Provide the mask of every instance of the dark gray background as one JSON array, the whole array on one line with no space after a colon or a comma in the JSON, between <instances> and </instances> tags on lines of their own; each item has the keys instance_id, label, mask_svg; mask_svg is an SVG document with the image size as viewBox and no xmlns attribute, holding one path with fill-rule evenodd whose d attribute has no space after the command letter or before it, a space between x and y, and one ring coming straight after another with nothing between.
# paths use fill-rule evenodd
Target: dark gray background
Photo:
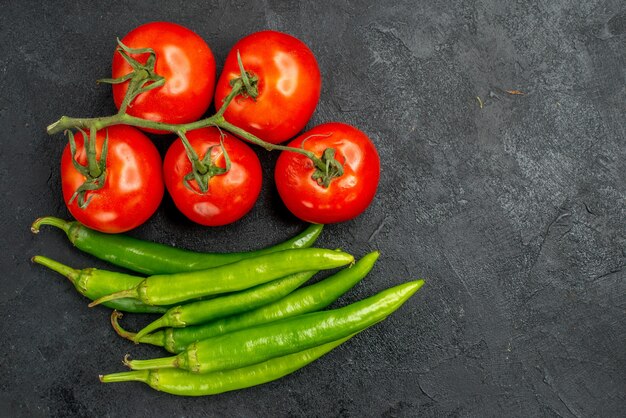
<instances>
[{"instance_id":1,"label":"dark gray background","mask_svg":"<svg viewBox=\"0 0 626 418\"><path fill-rule=\"evenodd\" d=\"M619 416L626 407L626 232L626 111L626 10L623 1L402 1L390 4L324 1L304 4L270 1L257 3L153 0L128 2L2 2L0 17L0 77L1 266L0 410L13 416L556 416ZM109 327L106 308L90 309L63 278L28 262L33 254L44 254L78 267L105 266L72 249L59 232L47 228L37 237L28 232L30 223L41 215L69 216L61 198L58 164L65 139L45 135L45 127L62 115L97 116L114 112L109 88L93 81L109 74L115 38L151 20L169 20L188 26L209 42L220 66L230 47L247 33L268 28L289 32L306 42L317 56L323 76L322 98L310 125L336 120L351 123L368 133L379 148L383 168L379 192L371 207L356 220L326 228L319 245L346 249L358 256L377 248L383 253L374 271L337 305L348 303L409 279L424 277L428 284L394 315L298 373L258 388L198 399L172 397L137 383L102 385L97 374L124 370L120 360L127 351L137 358L162 355L155 347L136 347L116 337ZM224 228L206 229L184 220L167 197L158 213L132 235L199 250L244 250L281 241L305 227L283 207L273 186L272 171L277 155L259 151L264 167L264 188L256 207L244 220ZM130 328L146 322L146 317L125 319ZM157 137L159 148L165 151L172 138ZM525 95L508 95L510 89L523 91Z\"/></svg>"}]
</instances>

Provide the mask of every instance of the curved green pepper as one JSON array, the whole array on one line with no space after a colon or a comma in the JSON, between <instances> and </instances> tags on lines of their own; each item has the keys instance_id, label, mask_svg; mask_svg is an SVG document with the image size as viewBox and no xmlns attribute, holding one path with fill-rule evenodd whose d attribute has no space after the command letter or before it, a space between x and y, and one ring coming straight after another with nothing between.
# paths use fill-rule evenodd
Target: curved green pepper
<instances>
[{"instance_id":1,"label":"curved green pepper","mask_svg":"<svg viewBox=\"0 0 626 418\"><path fill-rule=\"evenodd\" d=\"M140 240L123 234L106 234L91 229L75 221L67 221L54 217L43 217L38 219L32 224L31 229L34 233L38 233L41 225L50 225L63 230L72 244L82 251L115 265L146 275L167 274L182 272L203 270L221 265L228 264L244 259L288 249L311 247L323 229L323 225L311 224L300 234L279 244L260 250L245 252L223 253L201 253L178 248L158 243Z\"/></svg>"},{"instance_id":2,"label":"curved green pepper","mask_svg":"<svg viewBox=\"0 0 626 418\"><path fill-rule=\"evenodd\" d=\"M423 285L423 280L410 282L388 289L368 298L339 309L306 314L283 320L214 337L191 344L187 349L176 356L145 360L125 360L125 364L133 370L139 370L159 368L179 368L198 373L206 373L239 368L296 352L343 338L363 330L384 319L399 307Z\"/></svg>"}]
</instances>

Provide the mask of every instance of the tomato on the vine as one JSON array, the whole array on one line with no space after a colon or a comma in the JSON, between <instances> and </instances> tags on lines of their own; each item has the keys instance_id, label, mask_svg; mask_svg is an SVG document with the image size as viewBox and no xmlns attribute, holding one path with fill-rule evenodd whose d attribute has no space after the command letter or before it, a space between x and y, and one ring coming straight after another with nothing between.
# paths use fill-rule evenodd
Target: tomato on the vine
<instances>
[{"instance_id":1,"label":"tomato on the vine","mask_svg":"<svg viewBox=\"0 0 626 418\"><path fill-rule=\"evenodd\" d=\"M287 207L295 216L308 222L325 224L345 221L354 218L367 208L375 195L380 175L380 160L374 144L363 132L349 125L341 123L326 123L311 129L289 143L289 146L311 151L320 158L327 148L335 148L335 158L343 167L343 174L331 180L327 188L314 178L316 168L311 159L301 154L289 151L283 151L278 159L275 170L275 180L279 194Z\"/></svg>"},{"instance_id":2,"label":"tomato on the vine","mask_svg":"<svg viewBox=\"0 0 626 418\"><path fill-rule=\"evenodd\" d=\"M192 170L192 165L180 138L173 142L168 150L164 159L164 175L166 187L178 209L193 222L208 226L218 226L231 223L241 218L252 209L260 193L262 180L262 169L256 153L246 144L233 136L214 127L210 127L190 131L185 135L200 161L205 160L206 153L211 149L210 161L216 169L227 169L227 163L224 153L224 148L230 161L230 166L227 172L211 176L208 180L208 191L202 192L196 180L188 177ZM223 148L219 141L221 137Z\"/></svg>"},{"instance_id":3,"label":"tomato on the vine","mask_svg":"<svg viewBox=\"0 0 626 418\"><path fill-rule=\"evenodd\" d=\"M139 26L127 34L121 41L128 48L152 48L156 54L155 70L157 74L165 78L165 84L152 90L139 94L127 109L128 114L152 121L176 124L188 123L197 120L207 111L213 95L216 73L214 56L206 42L194 32L182 26L167 22L153 22ZM117 50L113 56L112 77L118 79L132 72L132 67ZM113 84L113 95L115 104L119 109L129 87L129 80L121 83ZM128 54L140 63L145 64L149 56L148 52L143 54ZM151 132L162 133L157 131L146 129Z\"/></svg>"},{"instance_id":4,"label":"tomato on the vine","mask_svg":"<svg viewBox=\"0 0 626 418\"><path fill-rule=\"evenodd\" d=\"M83 199L86 204L80 207L81 200L75 194L88 178L74 166L70 144L66 145L61 159L61 177L64 200L71 214L80 222L93 229L108 233L116 233L128 231L144 223L158 208L164 193L161 159L157 149L147 136L135 128L123 125L116 125L98 131L96 137L96 158L103 162L102 149L105 138L107 138L106 173L103 177L104 181L100 189L86 192ZM87 167L87 153L84 136L79 131L74 138L76 145L75 160L82 166Z\"/></svg>"},{"instance_id":5,"label":"tomato on the vine","mask_svg":"<svg viewBox=\"0 0 626 418\"><path fill-rule=\"evenodd\" d=\"M222 73L217 83L215 95L215 104L218 109L232 88L230 82L241 75L236 52L239 52L245 70L258 80L256 86L259 94L256 98L238 96L227 108L224 115L227 121L257 136L265 141L276 144L290 139L305 127L312 115L319 100L321 88L321 77L317 62L312 52L303 42L292 36L277 31L262 31L250 35L237 42L227 56Z\"/></svg>"}]
</instances>

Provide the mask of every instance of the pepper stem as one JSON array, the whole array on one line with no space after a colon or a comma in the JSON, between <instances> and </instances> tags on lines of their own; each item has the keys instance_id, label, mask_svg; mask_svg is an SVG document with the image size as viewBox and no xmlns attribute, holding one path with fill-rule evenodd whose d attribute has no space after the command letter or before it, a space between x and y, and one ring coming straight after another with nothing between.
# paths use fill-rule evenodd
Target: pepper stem
<instances>
[{"instance_id":1,"label":"pepper stem","mask_svg":"<svg viewBox=\"0 0 626 418\"><path fill-rule=\"evenodd\" d=\"M66 277L75 285L76 281L80 275L80 270L75 269L51 259L40 255L35 255L31 260L36 263L44 266Z\"/></svg>"},{"instance_id":2,"label":"pepper stem","mask_svg":"<svg viewBox=\"0 0 626 418\"><path fill-rule=\"evenodd\" d=\"M165 343L166 333L163 331L159 331L157 332L146 335L145 335L137 342L142 343L149 344L162 347L165 347Z\"/></svg>"},{"instance_id":3,"label":"pepper stem","mask_svg":"<svg viewBox=\"0 0 626 418\"><path fill-rule=\"evenodd\" d=\"M88 307L94 307L103 303L108 302L114 300L125 298L138 298L138 293L137 288L133 288L117 292L112 294L106 295L95 300L88 304Z\"/></svg>"},{"instance_id":4,"label":"pepper stem","mask_svg":"<svg viewBox=\"0 0 626 418\"><path fill-rule=\"evenodd\" d=\"M119 321L124 315L120 312L115 309L112 313L110 318L111 324L114 330L119 336L129 340L132 342L136 334L131 332L127 331L120 326Z\"/></svg>"},{"instance_id":5,"label":"pepper stem","mask_svg":"<svg viewBox=\"0 0 626 418\"><path fill-rule=\"evenodd\" d=\"M133 381L137 381L145 383L148 383L150 376L150 370L141 370L137 371L133 371L121 372L104 375L99 375L99 380L104 383L121 382Z\"/></svg>"},{"instance_id":6,"label":"pepper stem","mask_svg":"<svg viewBox=\"0 0 626 418\"><path fill-rule=\"evenodd\" d=\"M135 343L141 342L141 338L145 336L155 330L168 326L169 324L167 313L161 317L149 324L138 332L135 335L132 339Z\"/></svg>"},{"instance_id":7,"label":"pepper stem","mask_svg":"<svg viewBox=\"0 0 626 418\"><path fill-rule=\"evenodd\" d=\"M157 358L153 359L143 360L130 360L127 358L124 359L124 364L133 370L144 370L166 368L178 368L178 356L171 356L169 357Z\"/></svg>"},{"instance_id":8,"label":"pepper stem","mask_svg":"<svg viewBox=\"0 0 626 418\"><path fill-rule=\"evenodd\" d=\"M111 324L115 332L121 337L127 339L136 343L144 343L162 347L165 346L165 332L160 332L144 335L140 338L135 336L138 334L126 330L119 325L119 320L123 317L122 313L116 310L115 309L112 313L110 318Z\"/></svg>"},{"instance_id":9,"label":"pepper stem","mask_svg":"<svg viewBox=\"0 0 626 418\"><path fill-rule=\"evenodd\" d=\"M41 217L35 220L31 226L31 230L34 234L38 234L40 229L40 225L46 225L53 226L57 228L61 229L66 233L68 233L70 228L71 223L65 220L58 218L48 216L50 217Z\"/></svg>"}]
</instances>

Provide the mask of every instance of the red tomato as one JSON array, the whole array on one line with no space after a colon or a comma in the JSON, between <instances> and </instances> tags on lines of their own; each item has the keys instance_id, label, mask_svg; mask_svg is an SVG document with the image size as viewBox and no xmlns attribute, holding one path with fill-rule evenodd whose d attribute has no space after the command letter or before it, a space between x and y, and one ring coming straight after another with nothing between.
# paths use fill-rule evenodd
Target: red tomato
<instances>
[{"instance_id":1,"label":"red tomato","mask_svg":"<svg viewBox=\"0 0 626 418\"><path fill-rule=\"evenodd\" d=\"M191 172L192 167L180 138L173 142L166 154L164 161L164 176L166 186L175 204L182 213L194 222L208 226L218 226L231 223L241 218L253 208L261 189L262 175L260 162L254 151L242 141L224 132L223 143L231 162L230 170L222 175L216 175L210 178L207 193L202 193L193 179L187 183L195 189L191 190L184 184L184 177ZM226 164L220 142L220 133L217 128L209 127L187 132L187 139L202 161L209 147L214 146L212 150L212 159L215 165L225 168Z\"/></svg>"},{"instance_id":2,"label":"red tomato","mask_svg":"<svg viewBox=\"0 0 626 418\"><path fill-rule=\"evenodd\" d=\"M320 158L325 149L332 148L336 149L335 159L343 165L344 174L333 179L328 188L324 187L312 178L315 168L311 160L302 154L286 151L282 152L277 162L275 170L275 180L279 194L287 207L293 214L304 221L323 224L341 222L354 218L367 208L375 195L380 175L380 164L379 157L374 145L364 133L352 126L341 123L327 123L318 126L296 138L288 145L292 147L301 147L312 152Z\"/></svg>"},{"instance_id":3,"label":"red tomato","mask_svg":"<svg viewBox=\"0 0 626 418\"><path fill-rule=\"evenodd\" d=\"M207 111L212 98L216 74L215 61L211 50L204 40L194 32L182 26L166 22L153 22L135 28L122 39L122 43L131 48L152 48L156 54L155 71L166 79L164 85L139 95L127 110L130 115L154 121L176 124L188 123L199 119ZM133 69L116 50L113 58L112 77L117 78L130 73ZM116 106L119 108L128 89L129 81L113 85L113 95ZM145 63L150 54L136 54L131 56L140 62Z\"/></svg>"},{"instance_id":4,"label":"red tomato","mask_svg":"<svg viewBox=\"0 0 626 418\"><path fill-rule=\"evenodd\" d=\"M241 76L237 59L237 50L240 54L245 70L258 77L258 96L256 100L239 96L232 101L224 115L227 121L249 132L270 143L279 143L291 138L304 128L314 111L319 100L321 87L321 77L316 59L308 47L298 39L283 33L272 31L261 31L248 36L237 42L226 58L223 71L216 86L215 102L218 109L231 89L230 81Z\"/></svg>"},{"instance_id":5,"label":"red tomato","mask_svg":"<svg viewBox=\"0 0 626 418\"><path fill-rule=\"evenodd\" d=\"M102 189L87 192L86 199L91 199L85 209L79 207L77 198L69 203L75 191L87 180L73 165L69 144L65 147L61 162L61 175L63 196L70 213L80 222L91 228L108 233L117 233L127 231L140 225L148 219L157 209L163 196L164 190L161 165L161 158L154 144L140 131L129 126L117 125L98 131L96 138L97 159L100 159L103 142L108 132L108 149L106 161L106 179ZM78 132L75 138L77 148L76 159L84 167L87 163L87 159L83 135Z\"/></svg>"}]
</instances>

